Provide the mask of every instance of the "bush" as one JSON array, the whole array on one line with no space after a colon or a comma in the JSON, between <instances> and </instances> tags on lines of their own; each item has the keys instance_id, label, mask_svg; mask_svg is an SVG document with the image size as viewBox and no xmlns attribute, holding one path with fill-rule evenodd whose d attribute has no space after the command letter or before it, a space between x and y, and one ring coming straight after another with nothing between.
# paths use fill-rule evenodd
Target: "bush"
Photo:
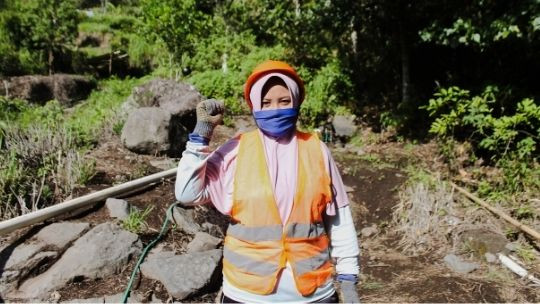
<instances>
[{"instance_id":1,"label":"bush","mask_svg":"<svg viewBox=\"0 0 540 304\"><path fill-rule=\"evenodd\" d=\"M301 110L301 121L306 125L310 127L318 126L322 122L326 121L327 116L335 114L337 110L348 112L346 106L352 95L352 82L348 75L344 71L338 60L333 60L318 71L314 71L314 77L312 78L308 71L300 69L300 74L306 82L306 99L303 104Z\"/></svg>"},{"instance_id":2,"label":"bush","mask_svg":"<svg viewBox=\"0 0 540 304\"><path fill-rule=\"evenodd\" d=\"M87 182L94 175L95 162L83 158L76 145L72 134L69 130L59 127L52 128L44 125L35 125L25 129L15 126L3 127L1 131L3 135L3 144L6 148L0 150L0 197L3 205L0 206L1 218L5 219L39 209L55 202L56 199L62 199L70 195L77 185L81 185Z\"/></svg>"},{"instance_id":3,"label":"bush","mask_svg":"<svg viewBox=\"0 0 540 304\"><path fill-rule=\"evenodd\" d=\"M45 106L30 105L25 101L0 98L0 203L0 219L6 219L38 209L68 197L77 186L87 184L95 173L95 161L84 157L86 148L93 144L105 133L113 134L115 126L119 125L119 107L140 80L134 79L121 80L112 79L100 82L100 91L94 91L85 102L75 107L68 116L56 100L48 102Z\"/></svg>"},{"instance_id":4,"label":"bush","mask_svg":"<svg viewBox=\"0 0 540 304\"><path fill-rule=\"evenodd\" d=\"M251 46L250 53L242 55L237 52L226 72L222 69L213 69L200 72L196 72L188 79L201 93L209 98L214 98L224 100L229 114L234 115L249 113L249 109L245 103L243 96L243 86L247 78L256 65L268 59L282 59L284 56L284 50L280 45L272 48L258 47ZM202 67L206 56L195 57L201 61L195 66Z\"/></svg>"},{"instance_id":5,"label":"bush","mask_svg":"<svg viewBox=\"0 0 540 304\"><path fill-rule=\"evenodd\" d=\"M425 108L434 119L429 132L443 138L452 137L471 140L475 148L485 151L494 160L510 156L511 158L530 159L537 157L538 140L540 136L540 106L536 105L534 100L527 98L517 103L514 109L508 111L513 113L509 115L496 115L496 97L497 89L493 87L487 87L481 95L471 97L469 91L454 87L442 88L435 94L435 98L429 100L429 104Z\"/></svg>"},{"instance_id":6,"label":"bush","mask_svg":"<svg viewBox=\"0 0 540 304\"><path fill-rule=\"evenodd\" d=\"M497 107L497 87L487 87L480 95L471 96L470 91L454 87L440 89L424 108L429 111L430 116L435 119L430 128L430 133L435 134L443 144L443 149L449 156L453 150L449 145L453 145L458 141L465 141L470 142L474 156L484 156L493 164L501 169L503 174L502 180L482 183L479 188L483 194L488 195L492 192L515 193L532 189L540 189L538 162L538 151L540 136L540 106L536 104L534 100L526 98L516 103L513 109L503 110Z\"/></svg>"}]
</instances>

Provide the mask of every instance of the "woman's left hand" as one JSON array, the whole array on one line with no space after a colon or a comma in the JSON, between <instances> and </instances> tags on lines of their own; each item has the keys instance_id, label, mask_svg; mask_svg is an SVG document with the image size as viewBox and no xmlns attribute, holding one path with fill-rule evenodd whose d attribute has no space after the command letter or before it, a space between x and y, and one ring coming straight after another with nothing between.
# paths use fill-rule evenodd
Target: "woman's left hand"
<instances>
[{"instance_id":1,"label":"woman's left hand","mask_svg":"<svg viewBox=\"0 0 540 304\"><path fill-rule=\"evenodd\" d=\"M356 285L356 282L352 281L347 281L345 280L340 282L340 297L343 303L360 303L360 302Z\"/></svg>"}]
</instances>

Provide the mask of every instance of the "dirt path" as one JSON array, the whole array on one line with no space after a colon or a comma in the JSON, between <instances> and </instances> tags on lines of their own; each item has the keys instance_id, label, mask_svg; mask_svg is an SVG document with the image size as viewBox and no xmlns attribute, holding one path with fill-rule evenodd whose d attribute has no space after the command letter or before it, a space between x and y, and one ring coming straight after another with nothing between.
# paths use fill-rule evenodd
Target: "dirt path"
<instances>
[{"instance_id":1,"label":"dirt path","mask_svg":"<svg viewBox=\"0 0 540 304\"><path fill-rule=\"evenodd\" d=\"M343 174L344 183L352 188L349 194L361 249L361 266L362 280L359 289L362 302L436 302L440 303L481 302L539 302L538 292L520 282L503 282L488 278L492 269L487 265L483 264L480 269L470 274L462 275L450 271L443 263L443 256L431 255L410 257L403 254L397 247L400 236L393 232L392 211L398 200L397 193L406 178L404 173L390 166L381 166L380 163L367 162L340 149L332 151ZM361 229L373 226L377 227L378 232L375 236L366 237L361 235ZM512 274L506 273L507 278L512 278Z\"/></svg>"}]
</instances>

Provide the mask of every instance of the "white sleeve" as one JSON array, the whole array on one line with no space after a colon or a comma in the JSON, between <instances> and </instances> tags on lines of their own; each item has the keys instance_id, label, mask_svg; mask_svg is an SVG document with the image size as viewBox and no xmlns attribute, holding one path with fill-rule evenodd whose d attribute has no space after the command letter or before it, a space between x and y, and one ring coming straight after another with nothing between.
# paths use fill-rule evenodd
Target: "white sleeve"
<instances>
[{"instance_id":1,"label":"white sleeve","mask_svg":"<svg viewBox=\"0 0 540 304\"><path fill-rule=\"evenodd\" d=\"M358 254L360 253L358 243L357 236L349 205L337 209L338 212L333 216L325 215L325 219L326 229L329 235L331 248L331 256L336 259L336 274L359 274Z\"/></svg>"},{"instance_id":2,"label":"white sleeve","mask_svg":"<svg viewBox=\"0 0 540 304\"><path fill-rule=\"evenodd\" d=\"M210 201L210 197L205 185L206 167L207 161L206 161L211 152L206 144L193 143L188 141L186 145L186 150L182 153L182 157L179 162L175 186L175 196L178 201L187 206L192 205L197 205L206 203Z\"/></svg>"}]
</instances>

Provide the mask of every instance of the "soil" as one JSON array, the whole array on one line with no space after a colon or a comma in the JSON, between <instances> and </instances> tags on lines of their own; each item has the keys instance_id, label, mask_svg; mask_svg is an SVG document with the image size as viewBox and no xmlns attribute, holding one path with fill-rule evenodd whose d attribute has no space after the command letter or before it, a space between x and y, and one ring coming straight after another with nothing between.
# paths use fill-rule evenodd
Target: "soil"
<instances>
[{"instance_id":1,"label":"soil","mask_svg":"<svg viewBox=\"0 0 540 304\"><path fill-rule=\"evenodd\" d=\"M482 264L480 269L470 274L463 275L451 272L445 267L441 256L430 254L419 256L407 256L399 250L397 244L401 236L393 231L392 212L398 201L397 195L408 176L400 169L411 155L419 155L420 159L432 159L432 146L427 145L418 150L405 153L402 145L393 141L381 141L364 147L364 152L377 157L375 161L343 147L330 147L348 190L357 232L366 227L377 226L378 232L374 236L364 237L359 233L359 243L361 247L361 281L358 286L361 302L524 302L540 302L540 293L498 266ZM149 161L164 158L137 155L124 149L116 138L94 149L89 157L96 158L98 172L87 187L78 189L74 196L78 196L138 177L160 171L151 165ZM163 222L167 208L174 202L174 180L168 180L124 198L141 211L151 206L152 210L146 220L147 226L140 235L145 246L157 236ZM117 275L98 280L84 280L71 283L59 291L62 301L110 295L123 292L136 261L132 262ZM144 302L153 300L171 301L164 287L158 282L139 275L132 292L141 295ZM88 209L61 218L89 222L94 225L110 220L103 202ZM211 206L195 207L196 220L200 223L208 222L218 225L224 233L229 218L221 215ZM170 229L159 245L182 253L192 236ZM183 300L183 302L213 302L220 288L221 276L219 270L207 288L198 294ZM214 136L214 146L221 144L237 133L235 129L220 126ZM243 121L249 130L249 118ZM495 272L500 276L489 276Z\"/></svg>"}]
</instances>

